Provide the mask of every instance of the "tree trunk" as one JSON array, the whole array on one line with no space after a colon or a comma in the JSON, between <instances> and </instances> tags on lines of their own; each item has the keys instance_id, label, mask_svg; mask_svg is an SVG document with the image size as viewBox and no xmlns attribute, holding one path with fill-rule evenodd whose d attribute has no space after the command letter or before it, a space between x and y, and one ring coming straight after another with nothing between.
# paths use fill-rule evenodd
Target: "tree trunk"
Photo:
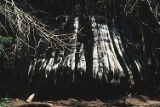
<instances>
[{"instance_id":1,"label":"tree trunk","mask_svg":"<svg viewBox=\"0 0 160 107\"><path fill-rule=\"evenodd\" d=\"M61 0L29 0L29 1L35 9L41 9L49 13L47 17L42 20L45 24L50 26L49 27L54 30L57 29L54 33L58 35L64 35L66 37L70 38L70 40L66 40L70 45L68 49L54 46L50 47L49 43L39 44L39 48L38 46L35 57L31 57L32 52L26 57L31 59L25 66L22 74L29 73L23 77L28 78L26 81L28 85L27 88L32 89L39 90L45 84L50 84L51 89L62 88L67 88L80 85L81 86L92 83L93 84L97 82L97 81L108 86L119 86L127 84L128 89L134 86L143 85L140 83L148 83L148 80L152 84L157 84L157 82L154 78L156 73L160 74L158 71L159 69L159 59L155 59L158 55L155 50L159 47L159 39L160 15L159 4L158 0L140 0L138 1L130 0ZM39 13L37 16L39 18L44 14Z\"/></svg>"}]
</instances>

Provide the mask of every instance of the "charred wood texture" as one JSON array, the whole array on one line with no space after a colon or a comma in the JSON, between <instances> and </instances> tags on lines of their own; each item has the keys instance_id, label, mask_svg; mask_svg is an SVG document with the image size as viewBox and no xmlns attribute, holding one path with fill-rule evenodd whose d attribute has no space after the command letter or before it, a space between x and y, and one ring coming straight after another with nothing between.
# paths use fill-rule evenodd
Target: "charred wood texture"
<instances>
[{"instance_id":1,"label":"charred wood texture","mask_svg":"<svg viewBox=\"0 0 160 107\"><path fill-rule=\"evenodd\" d=\"M126 21L123 22L121 26L124 33L120 33L118 26L116 23L113 25L108 26L106 22L106 17L102 16L78 17L62 17L67 19L69 24L69 25L65 24L70 28L64 26L64 33L73 32L74 37L75 41L73 42L71 47L71 51L56 49L53 47L49 50L47 46L48 45L40 44L43 45L38 48L37 57L32 59L29 65L28 70L28 74L32 81L33 77L41 73L47 78L52 78L53 85L59 84L59 82L63 82L67 85L77 82L84 78L91 78L99 80L111 84L119 84L122 79L126 78L130 81L131 85L134 85L134 74L140 79L138 80L143 80L142 72L146 72L144 64L139 52L133 43L132 36L133 36L128 26ZM78 33L82 26L83 28L80 34ZM130 39L130 44L126 41ZM79 43L79 45L76 44Z\"/></svg>"},{"instance_id":2,"label":"charred wood texture","mask_svg":"<svg viewBox=\"0 0 160 107\"><path fill-rule=\"evenodd\" d=\"M50 47L48 42L39 45L37 48L35 57L31 56L32 52L24 57L24 61L28 60L25 65L21 70L24 77L28 79L24 81L28 85L23 86L27 89L33 89L38 90L46 84L50 86L50 88L67 88L72 87L75 85L83 86L95 82L99 82L109 86L128 85L123 87L131 88L133 85L138 86L148 82L151 85L156 84L159 88L158 81L160 80L157 75L160 75L159 70L159 56L158 49L160 45L159 43L160 27L160 11L159 6L160 4L158 0L86 0L27 0L32 5L34 9L40 9L44 11L48 12L48 16L44 18L41 13L36 15L38 17L43 18L43 22L49 26L51 30L57 30L53 33L60 35L66 34L65 36L72 39L71 41L65 41L71 44L70 45L69 49L62 49L57 46Z\"/></svg>"},{"instance_id":3,"label":"charred wood texture","mask_svg":"<svg viewBox=\"0 0 160 107\"><path fill-rule=\"evenodd\" d=\"M154 71L149 71L148 68L147 59L151 58L155 62L159 62L153 56L155 47L156 48L158 43L153 44L160 32L156 30L159 26L159 12L156 7L158 1L150 1L150 0L135 2L137 1L111 0L84 0L80 1L76 0L50 0L46 1L42 0L40 1L30 1L33 5L46 11L50 12L52 19L46 19L46 23L51 24L49 25L56 29L59 29L58 34L65 33L73 33L74 41L72 42L71 51L57 49L54 47L48 48L47 44L43 44L38 48L37 57L33 58L28 66L28 74L31 80L35 78L35 75L40 75L42 74L44 78L49 78L54 85L63 83L65 87L69 87L71 84L75 84L81 81L86 81L87 78L100 81L104 81L106 85L107 84L121 84L121 81L127 81L132 86L139 83L143 81L149 81L149 74L154 74ZM141 8L137 9L136 5L137 5Z\"/></svg>"}]
</instances>

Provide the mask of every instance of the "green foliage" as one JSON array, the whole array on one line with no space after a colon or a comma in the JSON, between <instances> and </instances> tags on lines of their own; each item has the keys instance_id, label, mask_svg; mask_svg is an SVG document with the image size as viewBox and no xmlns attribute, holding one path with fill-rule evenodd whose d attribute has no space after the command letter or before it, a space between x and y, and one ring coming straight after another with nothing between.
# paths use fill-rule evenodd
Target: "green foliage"
<instances>
[{"instance_id":1,"label":"green foliage","mask_svg":"<svg viewBox=\"0 0 160 107\"><path fill-rule=\"evenodd\" d=\"M3 32L6 32L6 30L2 23L1 24L2 20L1 20L0 21L0 55L4 52L5 52L6 45L8 45L12 43L12 37L7 35L6 37L6 34ZM1 10L2 9L3 9L2 1L0 1L0 12ZM1 14L0 13L0 15L1 15ZM3 35L2 36L2 34L3 34ZM1 17L0 18L1 19Z\"/></svg>"},{"instance_id":2,"label":"green foliage","mask_svg":"<svg viewBox=\"0 0 160 107\"><path fill-rule=\"evenodd\" d=\"M0 36L0 43L3 44L7 44L12 43L12 37L6 37Z\"/></svg>"},{"instance_id":3,"label":"green foliage","mask_svg":"<svg viewBox=\"0 0 160 107\"><path fill-rule=\"evenodd\" d=\"M128 97L131 98L132 94L130 93L129 92Z\"/></svg>"},{"instance_id":4,"label":"green foliage","mask_svg":"<svg viewBox=\"0 0 160 107\"><path fill-rule=\"evenodd\" d=\"M0 55L1 55L3 51L4 53L5 47L5 45L13 43L12 42L12 37L5 37L0 35ZM3 30L3 26L4 25L0 24L0 32L4 31Z\"/></svg>"},{"instance_id":5,"label":"green foliage","mask_svg":"<svg viewBox=\"0 0 160 107\"><path fill-rule=\"evenodd\" d=\"M4 97L6 98L1 98L0 107L14 107L14 104L11 103L12 104L8 104L6 103L10 103L9 102L11 99L12 98Z\"/></svg>"}]
</instances>

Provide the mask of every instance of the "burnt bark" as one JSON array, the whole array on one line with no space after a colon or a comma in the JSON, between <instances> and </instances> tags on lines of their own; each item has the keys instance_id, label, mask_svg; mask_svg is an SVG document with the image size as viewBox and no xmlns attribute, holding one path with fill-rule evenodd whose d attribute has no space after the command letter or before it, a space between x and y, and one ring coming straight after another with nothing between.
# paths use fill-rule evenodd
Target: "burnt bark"
<instances>
[{"instance_id":1,"label":"burnt bark","mask_svg":"<svg viewBox=\"0 0 160 107\"><path fill-rule=\"evenodd\" d=\"M25 57L30 59L22 71L23 77L25 77L28 90L42 92L47 86L51 92L52 89L57 90L64 91L70 88L75 89L82 88L83 91L89 87L95 90L100 90L96 86L100 87L103 91L106 89L113 89L118 90L120 86L122 92L123 91L135 89L140 90L140 88L156 89L160 86L158 76L160 75L159 70L159 52L157 52L160 45L159 43L160 27L160 11L157 6L160 4L157 0L130 1L126 0L80 0L30 0L27 1L32 5L34 9L41 9L48 13L46 18L43 12L36 13L37 18L42 18L41 21L49 26L50 30L57 30L54 33L58 35L63 34L72 34L70 35L65 35L74 40L65 42L70 42L70 51L55 46L51 47L48 43L40 44L34 57L31 57L32 51L27 55ZM150 86L147 86L148 82Z\"/></svg>"}]
</instances>

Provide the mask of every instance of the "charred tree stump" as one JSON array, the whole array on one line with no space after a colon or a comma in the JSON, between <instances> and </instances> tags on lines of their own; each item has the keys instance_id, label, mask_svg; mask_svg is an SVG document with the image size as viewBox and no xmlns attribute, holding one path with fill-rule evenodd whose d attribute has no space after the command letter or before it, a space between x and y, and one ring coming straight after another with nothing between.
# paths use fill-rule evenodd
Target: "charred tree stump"
<instances>
[{"instance_id":1,"label":"charred tree stump","mask_svg":"<svg viewBox=\"0 0 160 107\"><path fill-rule=\"evenodd\" d=\"M29 60L21 70L27 86L23 86L28 90L40 92L48 87L50 91L54 90L63 91L70 88L74 89L81 88L85 90L89 87L97 90L96 86L100 87L103 89L110 87L114 88L118 90L119 86L126 91L125 88L130 89L133 87L145 87L141 85L150 82L150 84L158 84L155 79L155 73L159 76L159 59L157 59L158 55L155 50L160 46L159 42L160 26L160 11L158 7L160 3L156 0L141 0L137 1L129 0L80 0L29 0L27 1L32 5L34 9L41 9L49 13L46 18L42 17L44 13L36 13L38 19L42 18L42 22L46 24L49 30L55 30L54 35L60 35L60 39L67 43L71 44L67 48L62 46L55 45L51 46L49 42L38 42L45 38L36 38L37 42L33 41L29 43L32 47L35 47L36 51L29 49L29 53L24 55L25 58ZM38 44L37 48L34 44Z\"/></svg>"}]
</instances>

